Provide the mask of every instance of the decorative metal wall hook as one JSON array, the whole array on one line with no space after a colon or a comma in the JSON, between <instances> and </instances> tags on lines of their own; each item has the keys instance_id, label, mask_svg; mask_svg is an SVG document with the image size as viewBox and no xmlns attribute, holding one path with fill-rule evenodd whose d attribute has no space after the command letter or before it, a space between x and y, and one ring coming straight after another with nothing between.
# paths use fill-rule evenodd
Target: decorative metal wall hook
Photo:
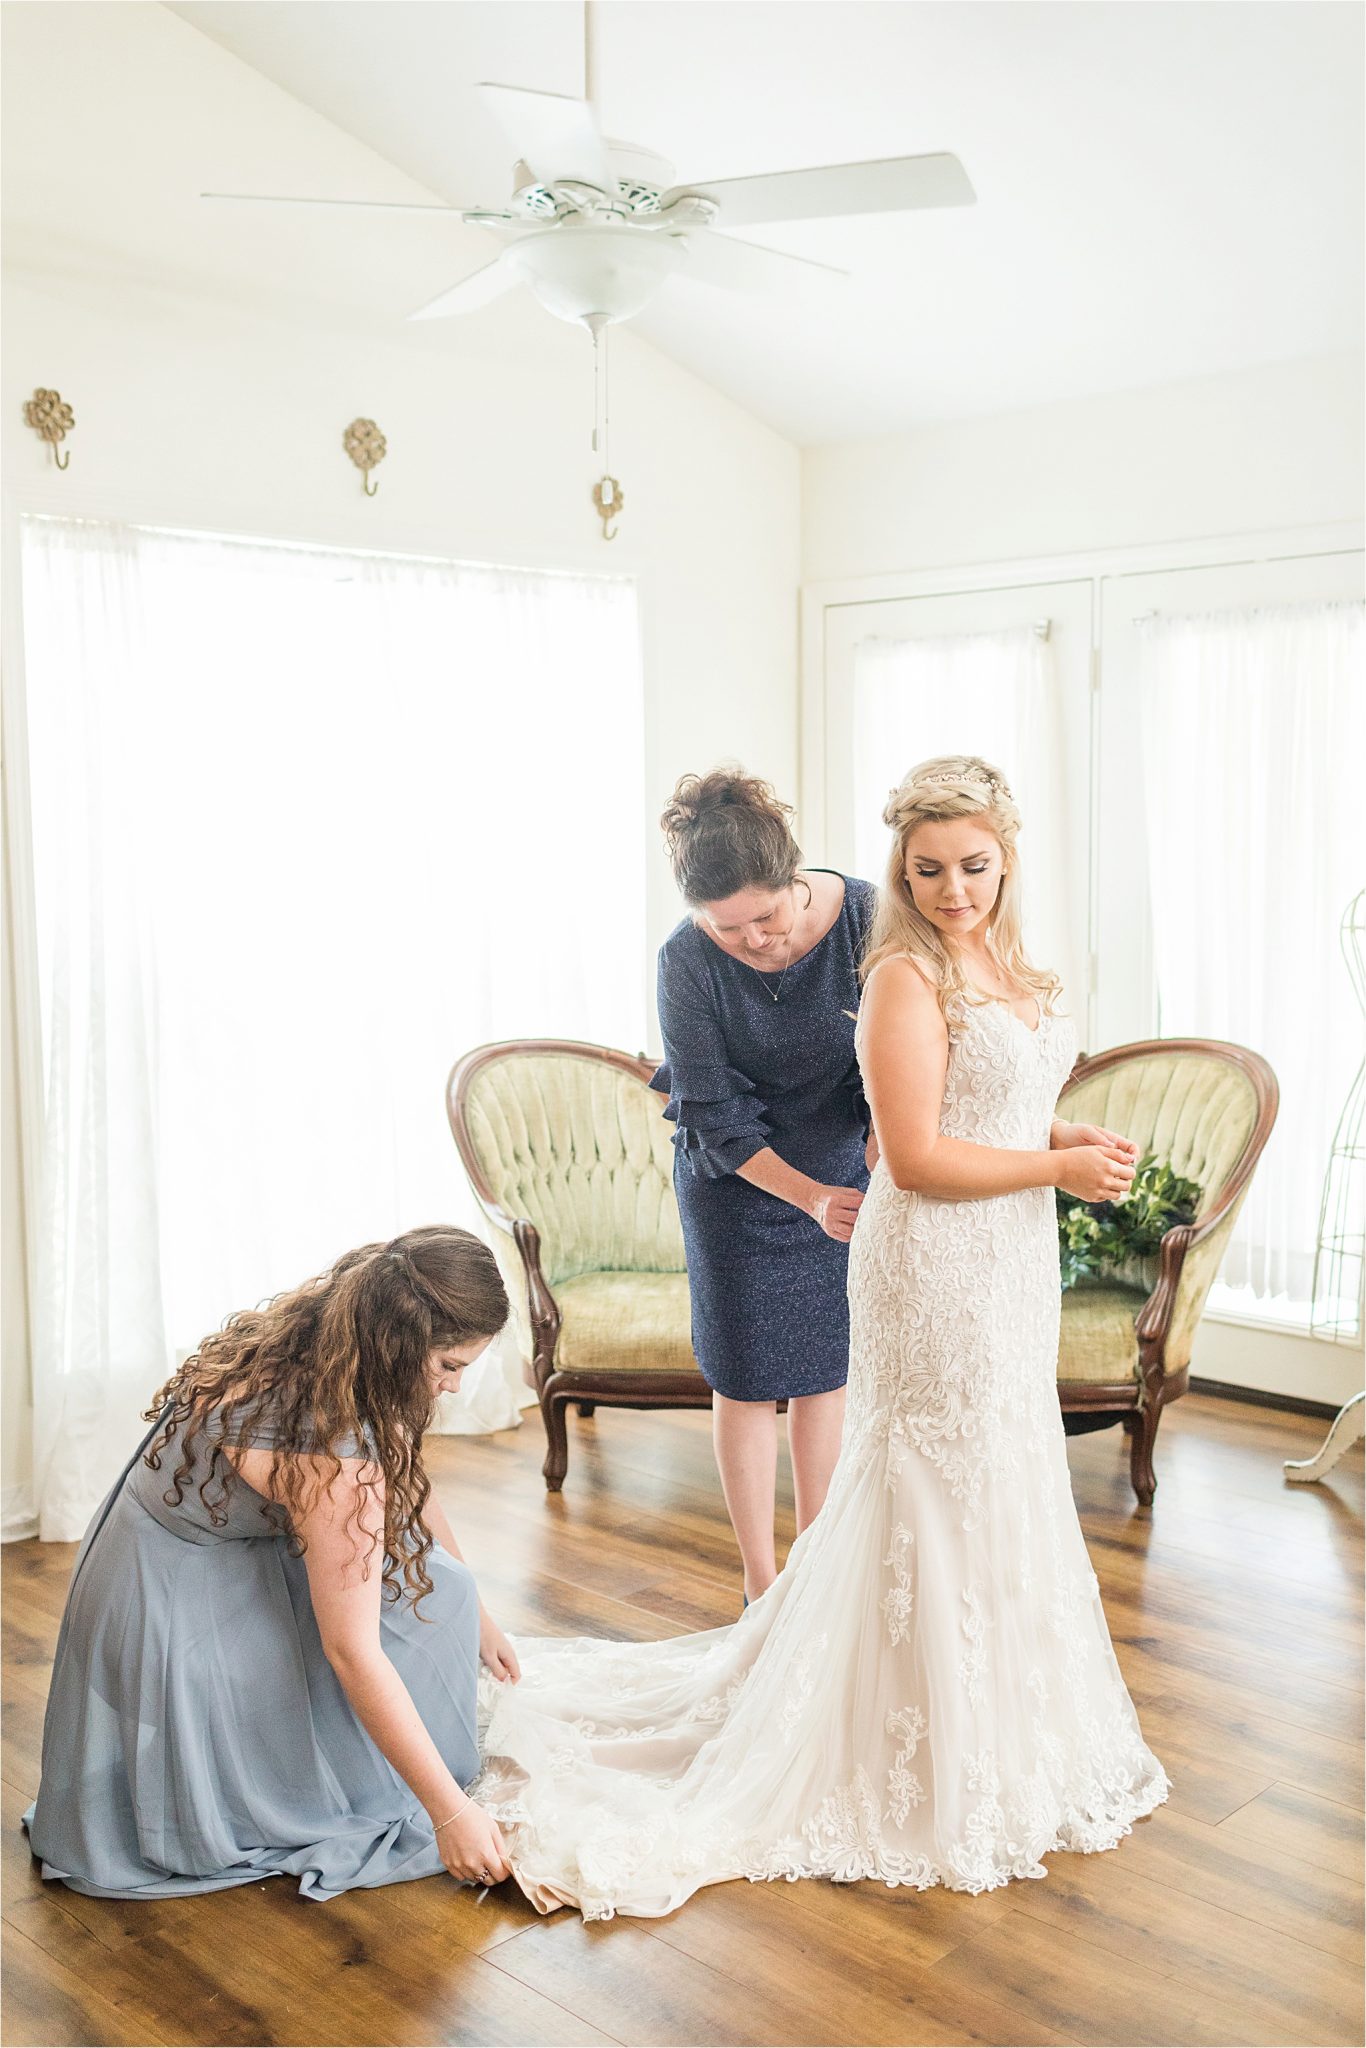
<instances>
[{"instance_id":1,"label":"decorative metal wall hook","mask_svg":"<svg viewBox=\"0 0 1366 2048\"><path fill-rule=\"evenodd\" d=\"M40 387L35 389L32 399L26 402L23 409L25 422L51 447L56 467L60 470L69 468L70 454L63 455L58 445L75 426L74 410L55 390Z\"/></svg>"},{"instance_id":2,"label":"decorative metal wall hook","mask_svg":"<svg viewBox=\"0 0 1366 2048\"><path fill-rule=\"evenodd\" d=\"M616 538L616 528L609 524L619 516L624 502L624 494L617 479L605 474L593 488L592 497L594 504L603 523L603 538L610 541Z\"/></svg>"},{"instance_id":3,"label":"decorative metal wall hook","mask_svg":"<svg viewBox=\"0 0 1366 2048\"><path fill-rule=\"evenodd\" d=\"M386 438L372 419L356 418L346 429L343 438L343 447L350 459L362 472L364 494L371 497L377 494L378 484L371 482L370 473L384 458L387 452Z\"/></svg>"}]
</instances>

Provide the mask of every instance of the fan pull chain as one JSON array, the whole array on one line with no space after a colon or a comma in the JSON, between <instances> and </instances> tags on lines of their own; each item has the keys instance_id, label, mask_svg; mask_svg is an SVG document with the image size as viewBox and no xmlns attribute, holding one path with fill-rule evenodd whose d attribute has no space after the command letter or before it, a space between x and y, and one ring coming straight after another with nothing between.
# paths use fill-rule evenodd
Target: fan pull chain
<instances>
[{"instance_id":1,"label":"fan pull chain","mask_svg":"<svg viewBox=\"0 0 1366 2048\"><path fill-rule=\"evenodd\" d=\"M594 373L594 424L592 445L594 452L601 454L604 470L609 470L608 357L608 325L600 318L593 321Z\"/></svg>"},{"instance_id":2,"label":"fan pull chain","mask_svg":"<svg viewBox=\"0 0 1366 2048\"><path fill-rule=\"evenodd\" d=\"M625 499L620 484L610 472L610 411L608 322L602 315L593 315L588 322L593 336L594 356L594 424L592 442L594 453L602 459L603 472L593 489L592 498L603 524L603 538L610 541L616 537L616 528L612 523L619 514Z\"/></svg>"}]
</instances>

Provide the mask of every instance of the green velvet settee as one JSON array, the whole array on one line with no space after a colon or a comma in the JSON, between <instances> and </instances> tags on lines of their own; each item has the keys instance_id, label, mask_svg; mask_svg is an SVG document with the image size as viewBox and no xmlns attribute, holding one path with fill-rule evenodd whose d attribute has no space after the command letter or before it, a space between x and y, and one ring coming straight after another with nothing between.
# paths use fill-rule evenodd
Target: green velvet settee
<instances>
[{"instance_id":1,"label":"green velvet settee","mask_svg":"<svg viewBox=\"0 0 1366 2048\"><path fill-rule=\"evenodd\" d=\"M546 1428L546 1487L561 1489L568 1459L567 1408L706 1408L711 1396L691 1350L688 1285L672 1176L671 1135L650 1087L651 1061L587 1043L546 1040L487 1044L458 1061L448 1081L448 1115L461 1160L487 1217ZM1058 1374L1059 1398L1069 1432L1122 1423L1130 1437L1130 1476L1142 1504L1154 1496L1153 1449L1161 1408L1186 1390L1193 1337L1244 1195L1277 1113L1278 1086L1268 1064L1255 1053L1220 1041L1158 1040L1118 1047L1078 1063L1058 1106L1061 1117L1116 1127L1199 1183L1203 1192L1196 1222L1168 1231L1156 1259L1107 1281L1074 1287L1063 1298Z\"/></svg>"},{"instance_id":2,"label":"green velvet settee","mask_svg":"<svg viewBox=\"0 0 1366 2048\"><path fill-rule=\"evenodd\" d=\"M709 1408L712 1395L691 1350L689 1297L681 1228L672 1183L671 1127L662 1117L663 1100L647 1086L653 1063L617 1050L578 1042L545 1040L488 1044L461 1058L450 1074L446 1100L453 1137L474 1191L493 1227L492 1241L514 1308L529 1380L538 1394L548 1445L543 1471L548 1490L560 1491L568 1464L567 1408L572 1402L586 1415L598 1405L633 1408Z\"/></svg>"},{"instance_id":3,"label":"green velvet settee","mask_svg":"<svg viewBox=\"0 0 1366 2048\"><path fill-rule=\"evenodd\" d=\"M1059 1102L1060 1118L1115 1128L1199 1184L1203 1190L1195 1222L1168 1230L1156 1257L1103 1282L1083 1282L1063 1296L1058 1372L1059 1396L1069 1433L1121 1422L1130 1438L1130 1472L1139 1503L1151 1505L1156 1488L1152 1454L1162 1408L1186 1391L1195 1332L1258 1159L1276 1121L1278 1086L1268 1062L1245 1048L1217 1040L1163 1039L1123 1045L1079 1061Z\"/></svg>"}]
</instances>

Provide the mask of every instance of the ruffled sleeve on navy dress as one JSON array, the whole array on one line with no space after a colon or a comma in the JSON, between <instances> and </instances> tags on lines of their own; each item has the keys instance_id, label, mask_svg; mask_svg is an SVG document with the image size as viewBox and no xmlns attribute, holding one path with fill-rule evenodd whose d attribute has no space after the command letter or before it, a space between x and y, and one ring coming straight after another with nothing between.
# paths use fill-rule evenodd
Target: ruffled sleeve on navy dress
<instances>
[{"instance_id":1,"label":"ruffled sleeve on navy dress","mask_svg":"<svg viewBox=\"0 0 1366 2048\"><path fill-rule=\"evenodd\" d=\"M819 1183L866 1188L865 1146L869 1121L852 1040L859 995L857 967L871 924L876 892L865 881L844 877L844 901L832 929L782 975L762 973L722 950L689 920L680 924L660 949L657 1002L665 1057L651 1084L669 1097L664 1114L675 1123L675 1179L690 1277L693 1347L710 1385L731 1399L766 1401L828 1391L843 1385L847 1372L848 1326L845 1290L848 1247L827 1237L811 1217L739 1177L738 1170L765 1147Z\"/></svg>"},{"instance_id":2,"label":"ruffled sleeve on navy dress","mask_svg":"<svg viewBox=\"0 0 1366 2048\"><path fill-rule=\"evenodd\" d=\"M670 1091L665 1116L677 1124L674 1144L698 1173L711 1180L732 1173L772 1142L767 1110L754 1082L730 1062L723 1031L697 949L670 945L660 950L658 1006L666 1058L651 1082L653 1087Z\"/></svg>"}]
</instances>

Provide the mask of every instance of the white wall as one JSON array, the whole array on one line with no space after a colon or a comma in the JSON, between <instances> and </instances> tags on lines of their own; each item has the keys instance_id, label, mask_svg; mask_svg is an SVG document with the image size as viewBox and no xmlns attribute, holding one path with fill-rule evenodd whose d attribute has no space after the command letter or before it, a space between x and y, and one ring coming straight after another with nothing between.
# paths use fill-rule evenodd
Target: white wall
<instances>
[{"instance_id":1,"label":"white wall","mask_svg":"<svg viewBox=\"0 0 1366 2048\"><path fill-rule=\"evenodd\" d=\"M899 435L807 449L803 455L803 579L807 584L955 565L1001 562L1359 519L1363 493L1363 380L1360 356L1351 353L940 425Z\"/></svg>"},{"instance_id":2,"label":"white wall","mask_svg":"<svg viewBox=\"0 0 1366 2048\"><path fill-rule=\"evenodd\" d=\"M586 339L565 328L563 345L529 375L525 363L412 345L172 293L29 274L7 278L0 416L13 423L36 384L58 387L77 410L69 472L58 474L44 446L20 425L5 437L6 507L519 564L631 572L640 580L644 636L647 804L640 821L641 858L648 863L650 950L679 914L654 821L677 774L733 753L795 790L797 731L796 593L799 579L799 455L789 444L648 347L625 335L613 346L613 465L627 496L618 539L604 544L590 498L591 363ZM15 1127L14 1079L7 1052L3 1092L7 1143L4 1225L4 1487L11 1510L28 1477L22 1215L8 1161ZM390 445L371 501L339 445L345 424L362 412L381 423ZM453 802L462 772L505 776L509 831L538 829L518 808L516 762L453 764ZM547 886L603 891L605 943L611 944L611 878L559 874L552 833L547 841Z\"/></svg>"},{"instance_id":3,"label":"white wall","mask_svg":"<svg viewBox=\"0 0 1366 2048\"><path fill-rule=\"evenodd\" d=\"M281 270L286 242L238 224L192 211L201 185L418 197L393 171L158 7L11 9L9 136L22 164L7 177L8 247L25 265L6 274L1 410L7 575L13 592L13 512L25 509L543 566L627 569L641 580L645 639L647 809L640 822L652 942L677 914L653 819L678 772L734 754L797 793L797 583L1355 516L1360 498L1360 379L1354 360L1298 365L809 451L804 455L628 332L615 339L612 464L627 493L620 539L604 545L589 502L591 385L585 337L548 320L534 332L499 315L417 336L383 310L400 305L417 229L386 225L382 243L327 215L309 227L309 275L291 295ZM27 1344L22 1215L12 1150L18 1095L9 1037L4 1056L3 1408L6 1505L27 1480ZM68 474L17 421L36 384L57 386L77 409ZM376 417L390 440L377 499L366 500L338 442L355 414ZM225 296L184 236L219 237L235 251L241 288ZM307 311L307 293L348 260L358 269L330 315ZM432 291L480 256L449 260L420 233ZM201 171L200 139L212 131L214 172ZM509 829L524 827L509 781Z\"/></svg>"},{"instance_id":4,"label":"white wall","mask_svg":"<svg viewBox=\"0 0 1366 2048\"><path fill-rule=\"evenodd\" d=\"M626 492L618 539L605 543L588 492L602 465L592 454L593 377L590 339L517 295L468 320L407 328L401 316L493 253L485 235L442 217L205 207L201 191L282 191L426 202L435 196L159 5L6 8L4 21L6 193L5 351L0 376L6 581L16 591L17 512L30 510L518 565L632 573L641 586L647 796L640 819L651 947L678 915L655 821L676 775L733 753L796 791L800 467L794 447L629 332L613 335L611 466ZM12 1151L21 1089L7 1035L4 1060L3 1403L6 1508L27 1478L27 1375L22 1206ZM59 388L77 412L66 474L19 418L36 385ZM372 500L339 445L356 415L373 416L389 440ZM612 944L612 878L562 874L551 829L546 836L547 888L603 891L603 944ZM509 832L538 829L519 809L515 762L452 764L452 801L463 773L504 776ZM22 650L14 601L6 614L6 691L22 687ZM27 912L17 868L13 904L22 961ZM17 981L19 1033L31 1026L32 990Z\"/></svg>"},{"instance_id":5,"label":"white wall","mask_svg":"<svg viewBox=\"0 0 1366 2048\"><path fill-rule=\"evenodd\" d=\"M0 416L14 422L36 383L58 387L77 409L69 473L58 474L37 438L18 426L6 436L3 475L8 498L26 509L516 564L632 573L640 579L646 638L647 784L653 814L680 770L732 750L788 787L794 782L799 459L791 445L628 333L614 341L612 463L627 497L617 539L605 544L590 500L591 361L587 337L564 327L564 344L536 366L381 339L176 294L12 274L7 280ZM343 428L359 413L376 418L389 439L376 498L368 500L340 445ZM673 901L661 859L651 861L653 930L671 918Z\"/></svg>"}]
</instances>

